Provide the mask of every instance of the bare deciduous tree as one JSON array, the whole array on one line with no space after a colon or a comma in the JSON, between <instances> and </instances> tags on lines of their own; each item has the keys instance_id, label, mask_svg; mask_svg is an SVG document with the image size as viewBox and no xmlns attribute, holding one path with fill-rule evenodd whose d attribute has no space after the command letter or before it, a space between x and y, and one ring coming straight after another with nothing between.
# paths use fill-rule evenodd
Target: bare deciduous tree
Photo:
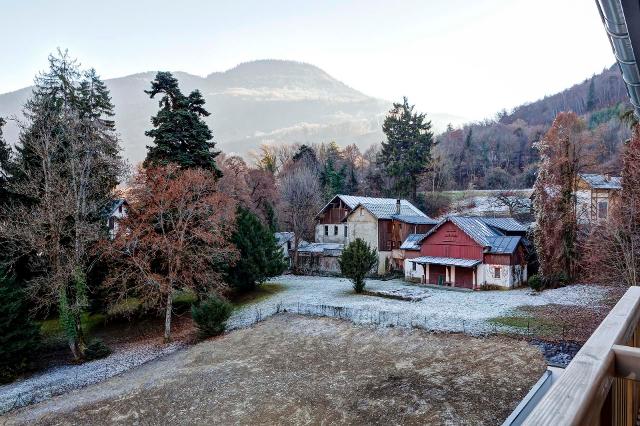
<instances>
[{"instance_id":1,"label":"bare deciduous tree","mask_svg":"<svg viewBox=\"0 0 640 426\"><path fill-rule=\"evenodd\" d=\"M282 207L281 218L285 225L287 230L294 232L294 248L293 265L294 271L297 271L298 265L298 249L301 238L311 238L314 232L315 224L315 216L321 205L321 191L316 174L311 170L304 166L300 166L291 170L280 179L280 191L282 203Z\"/></svg>"}]
</instances>

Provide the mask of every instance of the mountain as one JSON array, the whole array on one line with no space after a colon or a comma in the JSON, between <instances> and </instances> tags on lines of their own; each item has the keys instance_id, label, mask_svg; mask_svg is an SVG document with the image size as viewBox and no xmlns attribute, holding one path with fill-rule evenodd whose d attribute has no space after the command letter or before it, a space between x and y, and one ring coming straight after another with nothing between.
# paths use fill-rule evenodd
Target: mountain
<instances>
[{"instance_id":1,"label":"mountain","mask_svg":"<svg viewBox=\"0 0 640 426\"><path fill-rule=\"evenodd\" d=\"M206 107L211 114L206 120L212 130L217 147L224 151L246 155L263 143L300 143L336 141L340 145L355 143L362 149L384 139L380 128L385 114L391 107L391 102L373 98L351 88L315 66L299 62L275 60L260 60L241 64L229 70L202 77L182 72L174 72L184 93L198 88L205 97ZM116 124L126 156L133 163L141 161L146 154L146 147L151 141L143 133L151 128L150 117L157 112L158 102L148 97L143 91L149 88L156 72L146 72L104 81L110 90L116 113ZM22 106L30 95L32 88L25 88L17 91L0 95L0 116L19 116ZM465 120L450 114L428 114L436 130L443 130L448 123L460 124ZM16 125L8 125L5 132L8 140L13 143L17 137Z\"/></svg>"}]
</instances>

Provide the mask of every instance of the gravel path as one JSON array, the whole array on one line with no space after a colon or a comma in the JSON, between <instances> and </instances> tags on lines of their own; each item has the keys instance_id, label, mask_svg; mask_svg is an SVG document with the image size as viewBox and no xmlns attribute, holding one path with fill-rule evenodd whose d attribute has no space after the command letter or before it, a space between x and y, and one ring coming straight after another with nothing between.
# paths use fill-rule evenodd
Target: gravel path
<instances>
[{"instance_id":1,"label":"gravel path","mask_svg":"<svg viewBox=\"0 0 640 426\"><path fill-rule=\"evenodd\" d=\"M354 295L349 280L337 278L297 276L288 275L275 278L271 282L282 284L286 289L272 297L247 306L235 312L227 324L230 330L247 327L276 313L286 311L303 314L343 318L358 323L417 327L435 331L452 332L462 332L472 335L481 335L495 330L495 326L486 320L510 313L519 306L552 304L594 306L599 304L607 295L607 290L600 287L578 285L546 291L539 295L529 290L462 292L425 288L408 284L401 280L367 280L367 290L411 295L417 301L405 301L365 295ZM160 345L149 343L121 347L107 358L82 364L56 367L25 379L0 387L0 413L19 407L45 400L68 391L101 381L178 350L183 344Z\"/></svg>"}]
</instances>

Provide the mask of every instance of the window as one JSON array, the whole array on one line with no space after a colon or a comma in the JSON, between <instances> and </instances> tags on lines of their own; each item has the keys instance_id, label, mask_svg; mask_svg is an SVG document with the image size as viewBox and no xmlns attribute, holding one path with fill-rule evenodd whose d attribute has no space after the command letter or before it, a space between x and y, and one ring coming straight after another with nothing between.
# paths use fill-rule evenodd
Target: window
<instances>
[{"instance_id":1,"label":"window","mask_svg":"<svg viewBox=\"0 0 640 426\"><path fill-rule=\"evenodd\" d=\"M416 262L412 262L412 270L415 271L416 271Z\"/></svg>"},{"instance_id":2,"label":"window","mask_svg":"<svg viewBox=\"0 0 640 426\"><path fill-rule=\"evenodd\" d=\"M336 225L334 225L334 235L338 235L338 226Z\"/></svg>"},{"instance_id":3,"label":"window","mask_svg":"<svg viewBox=\"0 0 640 426\"><path fill-rule=\"evenodd\" d=\"M608 213L608 202L606 201L600 201L602 202L598 202L598 218L601 219L607 219Z\"/></svg>"},{"instance_id":4,"label":"window","mask_svg":"<svg viewBox=\"0 0 640 426\"><path fill-rule=\"evenodd\" d=\"M327 236L329 235L329 228L326 224L324 227L324 235Z\"/></svg>"},{"instance_id":5,"label":"window","mask_svg":"<svg viewBox=\"0 0 640 426\"><path fill-rule=\"evenodd\" d=\"M122 213L123 208L121 204L118 208L118 212L121 213Z\"/></svg>"},{"instance_id":6,"label":"window","mask_svg":"<svg viewBox=\"0 0 640 426\"><path fill-rule=\"evenodd\" d=\"M109 216L108 225L109 229L113 230L115 226L115 219L112 215L110 218Z\"/></svg>"},{"instance_id":7,"label":"window","mask_svg":"<svg viewBox=\"0 0 640 426\"><path fill-rule=\"evenodd\" d=\"M344 227L344 237L347 238L348 234L348 228L346 224Z\"/></svg>"},{"instance_id":8,"label":"window","mask_svg":"<svg viewBox=\"0 0 640 426\"><path fill-rule=\"evenodd\" d=\"M287 241L287 250L291 250L291 241L289 241L291 240Z\"/></svg>"},{"instance_id":9,"label":"window","mask_svg":"<svg viewBox=\"0 0 640 426\"><path fill-rule=\"evenodd\" d=\"M501 278L501 268L499 267L495 267L494 270L494 278L498 279Z\"/></svg>"}]
</instances>

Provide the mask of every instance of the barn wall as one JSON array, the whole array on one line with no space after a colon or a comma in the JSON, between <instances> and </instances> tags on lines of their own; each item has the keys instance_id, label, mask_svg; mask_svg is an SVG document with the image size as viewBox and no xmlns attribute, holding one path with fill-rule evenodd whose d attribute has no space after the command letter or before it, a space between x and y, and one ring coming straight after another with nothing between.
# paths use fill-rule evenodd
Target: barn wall
<instances>
[{"instance_id":1,"label":"barn wall","mask_svg":"<svg viewBox=\"0 0 640 426\"><path fill-rule=\"evenodd\" d=\"M487 264L504 265L512 265L512 256L508 254L485 254L483 263Z\"/></svg>"},{"instance_id":2,"label":"barn wall","mask_svg":"<svg viewBox=\"0 0 640 426\"><path fill-rule=\"evenodd\" d=\"M421 247L421 256L449 257L482 260L483 254L483 247L482 247L451 222L447 222L441 226L438 230L424 240Z\"/></svg>"}]
</instances>

